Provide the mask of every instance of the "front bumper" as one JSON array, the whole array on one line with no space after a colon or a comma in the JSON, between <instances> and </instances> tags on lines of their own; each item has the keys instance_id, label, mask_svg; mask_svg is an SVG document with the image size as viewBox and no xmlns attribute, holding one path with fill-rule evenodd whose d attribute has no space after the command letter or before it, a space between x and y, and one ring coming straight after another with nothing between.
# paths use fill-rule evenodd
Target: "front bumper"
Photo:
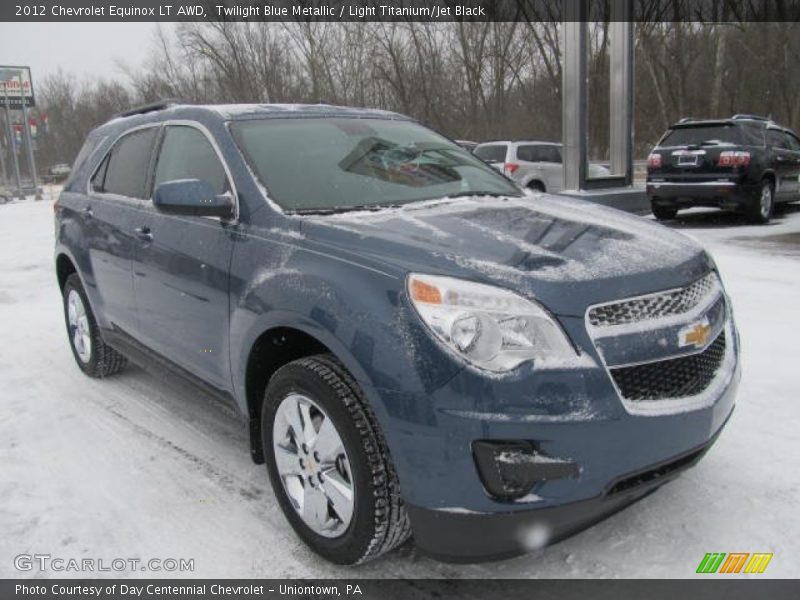
<instances>
[{"instance_id":1,"label":"front bumper","mask_svg":"<svg viewBox=\"0 0 800 600\"><path fill-rule=\"evenodd\" d=\"M407 509L413 526L415 543L424 553L441 561L467 563L505 559L558 542L597 523L645 497L698 462L715 441L720 429L706 444L648 469L622 477L611 483L601 496L552 507L522 512L479 513L466 511L437 510L408 505Z\"/></svg>"},{"instance_id":2,"label":"front bumper","mask_svg":"<svg viewBox=\"0 0 800 600\"><path fill-rule=\"evenodd\" d=\"M464 370L439 389L424 395L377 389L388 412L381 419L400 480L416 543L420 551L446 560L472 562L512 556L567 537L638 500L696 462L712 444L732 412L740 375L738 360L738 335L731 335L734 368L702 406L666 414L637 414L627 411L601 363L584 369L529 371L523 368L513 377L492 379L471 370ZM578 474L537 482L526 496L508 501L489 494L477 466L473 445L480 440L528 440L542 455L575 463ZM582 319L564 319L563 323L573 340L586 349L591 344Z\"/></svg>"}]
</instances>

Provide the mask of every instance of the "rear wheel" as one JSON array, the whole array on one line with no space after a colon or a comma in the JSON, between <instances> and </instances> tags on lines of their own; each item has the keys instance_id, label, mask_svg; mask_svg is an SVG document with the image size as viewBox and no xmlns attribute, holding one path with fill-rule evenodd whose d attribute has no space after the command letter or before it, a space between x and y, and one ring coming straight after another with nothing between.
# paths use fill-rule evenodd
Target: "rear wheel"
<instances>
[{"instance_id":1,"label":"rear wheel","mask_svg":"<svg viewBox=\"0 0 800 600\"><path fill-rule=\"evenodd\" d=\"M267 386L262 413L262 438L267 467L274 492L285 515L296 532L312 549L330 561L340 564L356 564L375 558L402 543L410 535L410 525L401 499L398 481L384 440L377 423L357 384L344 368L331 355L319 355L293 361L277 371Z\"/></svg>"},{"instance_id":2,"label":"rear wheel","mask_svg":"<svg viewBox=\"0 0 800 600\"><path fill-rule=\"evenodd\" d=\"M76 363L83 372L90 377L101 378L115 374L123 368L127 362L125 357L109 346L105 344L101 336L94 316L79 278L74 272L66 280L63 290L63 299L66 325L70 344Z\"/></svg>"},{"instance_id":3,"label":"rear wheel","mask_svg":"<svg viewBox=\"0 0 800 600\"><path fill-rule=\"evenodd\" d=\"M651 209L653 214L657 220L670 220L675 218L679 210L675 206L661 205L651 201Z\"/></svg>"},{"instance_id":4,"label":"rear wheel","mask_svg":"<svg viewBox=\"0 0 800 600\"><path fill-rule=\"evenodd\" d=\"M774 207L774 184L769 180L764 180L761 187L758 202L750 206L747 210L747 217L752 223L763 224L770 222Z\"/></svg>"},{"instance_id":5,"label":"rear wheel","mask_svg":"<svg viewBox=\"0 0 800 600\"><path fill-rule=\"evenodd\" d=\"M532 190L538 192L544 192L546 191L545 187L543 183L539 181L533 181L529 183L527 187Z\"/></svg>"}]
</instances>

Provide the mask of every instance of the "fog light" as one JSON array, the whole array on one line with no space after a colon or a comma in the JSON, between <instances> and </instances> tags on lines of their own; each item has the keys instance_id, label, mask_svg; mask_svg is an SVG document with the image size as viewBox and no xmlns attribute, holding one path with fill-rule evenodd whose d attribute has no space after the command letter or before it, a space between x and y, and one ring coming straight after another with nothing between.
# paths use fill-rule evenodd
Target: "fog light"
<instances>
[{"instance_id":1,"label":"fog light","mask_svg":"<svg viewBox=\"0 0 800 600\"><path fill-rule=\"evenodd\" d=\"M530 492L534 485L544 481L565 478L576 478L580 472L578 466L574 461L548 456L537 449L533 443L523 440L499 441L481 440L473 442L473 452L479 475L486 491L493 497L499 500L510 501L522 498Z\"/></svg>"}]
</instances>

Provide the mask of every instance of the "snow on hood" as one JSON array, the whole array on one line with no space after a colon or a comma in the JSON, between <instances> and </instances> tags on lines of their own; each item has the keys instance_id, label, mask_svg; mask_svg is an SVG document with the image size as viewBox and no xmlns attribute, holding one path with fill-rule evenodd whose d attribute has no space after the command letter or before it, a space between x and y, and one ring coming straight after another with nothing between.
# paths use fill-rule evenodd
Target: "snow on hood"
<instances>
[{"instance_id":1,"label":"snow on hood","mask_svg":"<svg viewBox=\"0 0 800 600\"><path fill-rule=\"evenodd\" d=\"M314 239L343 245L407 268L483 280L549 300L551 310L565 314L582 315L587 304L685 285L708 271L711 264L702 247L686 236L641 218L584 201L545 195L515 198L478 197L436 200L373 212L365 211L307 218L304 227Z\"/></svg>"}]
</instances>

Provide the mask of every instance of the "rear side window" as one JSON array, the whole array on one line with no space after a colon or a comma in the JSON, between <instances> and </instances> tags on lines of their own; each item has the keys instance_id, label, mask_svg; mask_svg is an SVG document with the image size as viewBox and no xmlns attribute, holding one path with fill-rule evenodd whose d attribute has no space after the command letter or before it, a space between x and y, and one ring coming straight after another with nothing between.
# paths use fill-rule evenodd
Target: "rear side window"
<instances>
[{"instance_id":1,"label":"rear side window","mask_svg":"<svg viewBox=\"0 0 800 600\"><path fill-rule=\"evenodd\" d=\"M153 145L157 130L156 126L145 129L138 130L124 136L116 143L110 154L101 165L93 179L92 185L94 190L122 195L133 198L144 198L146 191L146 183Z\"/></svg>"},{"instance_id":2,"label":"rear side window","mask_svg":"<svg viewBox=\"0 0 800 600\"><path fill-rule=\"evenodd\" d=\"M786 142L789 149L796 152L800 150L800 140L794 135L787 132L785 135Z\"/></svg>"},{"instance_id":3,"label":"rear side window","mask_svg":"<svg viewBox=\"0 0 800 600\"><path fill-rule=\"evenodd\" d=\"M194 127L184 126L168 126L166 131L159 155L155 176L154 187L163 182L184 179L197 179L207 181L214 189L217 194L222 194L226 187L226 177L224 169L212 145L203 133Z\"/></svg>"},{"instance_id":4,"label":"rear side window","mask_svg":"<svg viewBox=\"0 0 800 600\"><path fill-rule=\"evenodd\" d=\"M475 156L487 162L505 162L507 151L507 145L502 145L494 144L492 145L478 146L474 152Z\"/></svg>"},{"instance_id":5,"label":"rear side window","mask_svg":"<svg viewBox=\"0 0 800 600\"><path fill-rule=\"evenodd\" d=\"M522 145L517 148L517 158L522 161L535 162L561 163L562 161L560 150L557 146L551 145Z\"/></svg>"},{"instance_id":6,"label":"rear side window","mask_svg":"<svg viewBox=\"0 0 800 600\"><path fill-rule=\"evenodd\" d=\"M775 129L768 129L766 135L768 145L777 148L784 148L788 149L788 145L783 132L779 130Z\"/></svg>"},{"instance_id":7,"label":"rear side window","mask_svg":"<svg viewBox=\"0 0 800 600\"><path fill-rule=\"evenodd\" d=\"M73 192L73 186L78 174L84 167L88 159L98 147L101 142L105 140L105 136L95 135L90 135L85 142L73 163L68 179L64 185L65 189Z\"/></svg>"},{"instance_id":8,"label":"rear side window","mask_svg":"<svg viewBox=\"0 0 800 600\"><path fill-rule=\"evenodd\" d=\"M762 125L751 123L743 123L741 126L741 132L745 145L761 146L765 145L765 139L764 135L765 127Z\"/></svg>"},{"instance_id":9,"label":"rear side window","mask_svg":"<svg viewBox=\"0 0 800 600\"><path fill-rule=\"evenodd\" d=\"M675 146L698 145L706 144L709 145L721 145L726 144L743 145L743 139L740 130L734 125L719 124L714 125L679 127L671 130L664 138L660 144L662 146Z\"/></svg>"}]
</instances>

